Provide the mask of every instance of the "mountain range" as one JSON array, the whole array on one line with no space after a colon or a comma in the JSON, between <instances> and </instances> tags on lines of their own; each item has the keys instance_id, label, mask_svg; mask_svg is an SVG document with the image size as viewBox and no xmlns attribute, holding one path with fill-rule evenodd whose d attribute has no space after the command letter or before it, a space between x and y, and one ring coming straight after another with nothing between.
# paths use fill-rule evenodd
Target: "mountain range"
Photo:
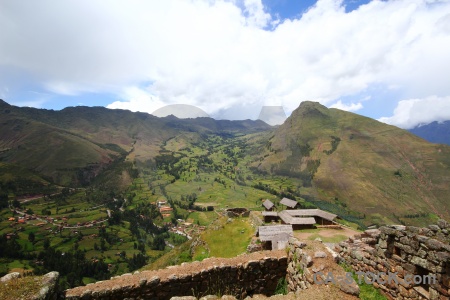
<instances>
[{"instance_id":1,"label":"mountain range","mask_svg":"<svg viewBox=\"0 0 450 300\"><path fill-rule=\"evenodd\" d=\"M80 185L88 183L110 164L118 159L137 160L144 163L159 154L160 146L163 142L180 132L217 133L225 134L235 132L248 133L272 128L264 122L247 120L241 121L216 120L209 118L181 119L171 116L160 118L144 113L135 113L124 110L112 110L101 107L71 107L58 111L30 108L18 108L0 100L0 114L1 118L0 135L0 161L24 166L42 175L49 180L61 185Z\"/></svg>"},{"instance_id":2,"label":"mountain range","mask_svg":"<svg viewBox=\"0 0 450 300\"><path fill-rule=\"evenodd\" d=\"M435 143L439 143L443 144L450 145L450 120L442 122L433 122L429 124L416 126L408 131L430 142Z\"/></svg>"},{"instance_id":3,"label":"mountain range","mask_svg":"<svg viewBox=\"0 0 450 300\"><path fill-rule=\"evenodd\" d=\"M6 171L0 177L0 183L4 185L9 181L16 180L19 174L43 185L54 184L62 186L88 186L102 176L107 176L124 187L132 181L125 171L107 173L117 163L141 164L151 166L166 141L182 133L194 133L198 140L213 135L228 138L247 137L246 154L252 158L249 166L255 173L291 178L300 182L298 189L305 200L316 204L337 206L357 212L367 225L374 223L392 223L406 218L419 223L440 217L450 219L448 196L450 192L450 146L429 143L407 131L355 114L336 109L331 109L314 102L303 102L281 126L273 127L261 121L238 121L216 120L209 118L181 119L171 116L160 118L144 113L108 109L101 107L71 107L58 111L16 107L0 100L0 168Z\"/></svg>"}]
</instances>

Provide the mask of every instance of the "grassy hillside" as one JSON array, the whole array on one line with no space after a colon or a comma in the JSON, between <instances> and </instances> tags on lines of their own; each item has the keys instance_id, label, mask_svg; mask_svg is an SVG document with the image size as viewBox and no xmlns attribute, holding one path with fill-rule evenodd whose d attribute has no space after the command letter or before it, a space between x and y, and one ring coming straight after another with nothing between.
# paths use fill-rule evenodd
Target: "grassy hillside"
<instances>
[{"instance_id":1,"label":"grassy hillside","mask_svg":"<svg viewBox=\"0 0 450 300\"><path fill-rule=\"evenodd\" d=\"M17 164L39 173L47 177L51 180L61 185L81 184L96 175L104 165L117 158L120 154L115 151L103 148L96 144L86 139L67 131L34 121L25 119L7 114L3 114L0 129L0 159L4 162Z\"/></svg>"},{"instance_id":2,"label":"grassy hillside","mask_svg":"<svg viewBox=\"0 0 450 300\"><path fill-rule=\"evenodd\" d=\"M429 223L436 215L448 219L450 215L447 195L450 188L447 183L450 179L450 146L430 144L406 131L365 117L335 109L329 109L317 103L303 102L275 132L266 144L262 162L256 164L261 169L301 178L305 187L309 186L314 195L320 199L355 210L367 218L365 224L386 222Z\"/></svg>"},{"instance_id":3,"label":"grassy hillside","mask_svg":"<svg viewBox=\"0 0 450 300\"><path fill-rule=\"evenodd\" d=\"M0 160L9 163L16 163L43 174L59 184L66 185L84 185L89 183L110 163L125 156L128 161L146 164L159 154L160 146L167 140L182 132L202 134L207 133L215 133L225 135L238 132L242 133L265 130L271 127L260 121L219 121L209 118L204 118L180 120L172 116L160 118L144 113L135 113L123 110L112 110L101 107L71 107L58 111L29 108L21 108L10 105L0 99L0 114L2 121L0 128Z\"/></svg>"}]
</instances>

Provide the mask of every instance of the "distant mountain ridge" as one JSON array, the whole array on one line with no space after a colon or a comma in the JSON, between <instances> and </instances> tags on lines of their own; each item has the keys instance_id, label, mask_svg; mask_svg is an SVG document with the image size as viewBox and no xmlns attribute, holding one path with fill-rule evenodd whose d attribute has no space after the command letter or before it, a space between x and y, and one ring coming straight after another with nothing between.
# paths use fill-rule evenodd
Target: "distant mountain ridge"
<instances>
[{"instance_id":1,"label":"distant mountain ridge","mask_svg":"<svg viewBox=\"0 0 450 300\"><path fill-rule=\"evenodd\" d=\"M261 121L244 120L240 121L216 120L211 118L179 119L173 116L161 118L145 113L99 107L69 107L59 111L13 106L0 99L0 161L18 164L38 172L59 184L68 185L88 183L113 161L127 159L144 163L158 154L162 143L166 140L182 131L195 132L199 134L210 133L224 134L247 133L269 130L271 126Z\"/></svg>"},{"instance_id":2,"label":"distant mountain ridge","mask_svg":"<svg viewBox=\"0 0 450 300\"><path fill-rule=\"evenodd\" d=\"M450 145L450 120L442 122L433 122L429 124L416 126L415 128L408 130L412 133L430 142L435 143L439 143L443 144Z\"/></svg>"}]
</instances>

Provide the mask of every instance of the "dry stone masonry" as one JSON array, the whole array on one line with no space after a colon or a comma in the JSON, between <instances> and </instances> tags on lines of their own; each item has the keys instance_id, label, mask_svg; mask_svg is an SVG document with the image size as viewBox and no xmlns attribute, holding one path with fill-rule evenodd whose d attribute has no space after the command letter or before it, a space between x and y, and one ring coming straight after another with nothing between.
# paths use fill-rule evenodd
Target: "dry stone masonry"
<instances>
[{"instance_id":1,"label":"dry stone masonry","mask_svg":"<svg viewBox=\"0 0 450 300\"><path fill-rule=\"evenodd\" d=\"M301 296L301 291L309 288L313 285L319 285L334 284L343 292L350 295L358 296L360 291L358 286L354 281L350 282L346 282L345 280L338 280L341 278L345 278L345 271L335 263L335 259L331 252L321 250L326 248L324 246L317 249L308 249L308 245L294 238L290 238L287 250L288 252L288 265L286 277L288 285L288 290ZM327 282L327 274L331 274L334 276L334 280ZM322 243L316 242L316 245Z\"/></svg>"},{"instance_id":2,"label":"dry stone masonry","mask_svg":"<svg viewBox=\"0 0 450 300\"><path fill-rule=\"evenodd\" d=\"M66 291L65 298L70 299L170 299L176 296L194 296L199 298L208 294L221 295L227 294L235 296L240 299L255 294L272 295L276 288L278 281L286 275L287 259L285 255L275 255L270 252L265 252L267 256L257 259L253 258L256 254L243 255L236 258L226 259L207 259L201 262L196 262L157 271L146 271L136 274L123 275L110 280L72 289ZM218 263L211 263L213 261Z\"/></svg>"},{"instance_id":3,"label":"dry stone masonry","mask_svg":"<svg viewBox=\"0 0 450 300\"><path fill-rule=\"evenodd\" d=\"M450 226L445 220L439 220L437 225L430 225L426 228L421 228L410 226L393 225L369 230L346 241L339 244L336 248L344 262L351 266L355 271L367 274L366 278L361 278L362 281L367 281L383 291L387 295L394 299L450 299Z\"/></svg>"}]
</instances>

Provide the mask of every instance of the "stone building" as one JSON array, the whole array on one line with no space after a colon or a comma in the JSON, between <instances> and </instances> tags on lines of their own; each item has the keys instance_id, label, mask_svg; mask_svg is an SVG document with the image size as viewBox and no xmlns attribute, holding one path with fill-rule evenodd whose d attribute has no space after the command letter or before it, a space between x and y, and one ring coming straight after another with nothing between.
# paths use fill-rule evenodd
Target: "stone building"
<instances>
[{"instance_id":1,"label":"stone building","mask_svg":"<svg viewBox=\"0 0 450 300\"><path fill-rule=\"evenodd\" d=\"M293 229L291 225L273 225L269 226L259 226L257 235L263 244L263 248L266 249L276 250L280 250L285 248L288 242L289 238L293 237Z\"/></svg>"}]
</instances>

